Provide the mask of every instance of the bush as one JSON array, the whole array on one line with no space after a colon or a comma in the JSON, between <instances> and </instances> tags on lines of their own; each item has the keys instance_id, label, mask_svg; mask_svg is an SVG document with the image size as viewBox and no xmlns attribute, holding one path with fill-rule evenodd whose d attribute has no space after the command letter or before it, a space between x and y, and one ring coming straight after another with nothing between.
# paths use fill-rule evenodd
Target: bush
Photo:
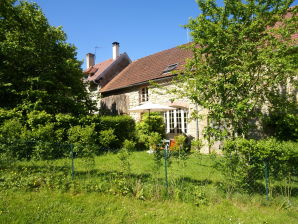
<instances>
[{"instance_id":1,"label":"bush","mask_svg":"<svg viewBox=\"0 0 298 224\"><path fill-rule=\"evenodd\" d=\"M0 153L5 153L4 157L11 156L20 159L24 158L29 159L33 157L36 159L54 159L69 155L69 146L62 142L69 142L75 145L77 152L84 156L89 153L99 153L104 150L111 150L120 149L125 139L131 140L135 139L135 122L130 116L107 116L91 115L85 116L80 119L68 114L60 114L52 115L44 111L39 111L35 110L23 115L21 111L9 110L0 109Z\"/></svg>"},{"instance_id":2,"label":"bush","mask_svg":"<svg viewBox=\"0 0 298 224\"><path fill-rule=\"evenodd\" d=\"M99 135L100 149L99 153L103 151L107 151L113 149L117 149L118 143L118 139L116 135L114 133L114 129L107 129L109 130L104 130L100 131Z\"/></svg>"},{"instance_id":3,"label":"bush","mask_svg":"<svg viewBox=\"0 0 298 224\"><path fill-rule=\"evenodd\" d=\"M150 118L148 113L147 113L143 115L142 119L138 124L137 122L136 129L138 142L144 145L147 149L151 146L149 142L153 140L149 138L155 137L150 135L156 135L157 133L160 139L164 139L165 137L165 125L163 119L163 117L158 113L150 113Z\"/></svg>"},{"instance_id":4,"label":"bush","mask_svg":"<svg viewBox=\"0 0 298 224\"><path fill-rule=\"evenodd\" d=\"M20 120L16 118L11 118L13 119L6 120L2 125L0 131L0 153L6 154L4 155L6 156L10 156L14 158L20 159L25 158L30 158L32 153L32 147L26 143L28 136L28 132L29 132L26 127L22 124Z\"/></svg>"},{"instance_id":5,"label":"bush","mask_svg":"<svg viewBox=\"0 0 298 224\"><path fill-rule=\"evenodd\" d=\"M114 134L117 136L118 142L118 147L120 148L125 139L131 140L135 138L135 121L129 116L125 116L121 115L123 116L103 116L101 119L101 130L105 130L112 129L114 130Z\"/></svg>"},{"instance_id":6,"label":"bush","mask_svg":"<svg viewBox=\"0 0 298 224\"><path fill-rule=\"evenodd\" d=\"M82 127L78 125L77 126L71 127L68 131L68 135L69 143L73 144L74 148L74 151L78 157L93 157L96 152L98 148L95 139L94 125L87 125Z\"/></svg>"},{"instance_id":7,"label":"bush","mask_svg":"<svg viewBox=\"0 0 298 224\"><path fill-rule=\"evenodd\" d=\"M249 191L254 190L258 184L258 180L264 179L264 168L268 167L270 176L276 180L282 180L286 177L293 176L298 176L297 166L298 162L298 143L292 142L280 142L273 138L262 140L253 140L241 139L240 139L226 141L223 148L224 158L220 165L220 169L226 177L227 184L231 189L229 190L242 190Z\"/></svg>"},{"instance_id":8,"label":"bush","mask_svg":"<svg viewBox=\"0 0 298 224\"><path fill-rule=\"evenodd\" d=\"M191 141L191 150L198 152L200 152L200 151L204 145L201 139L195 139Z\"/></svg>"},{"instance_id":9,"label":"bush","mask_svg":"<svg viewBox=\"0 0 298 224\"><path fill-rule=\"evenodd\" d=\"M52 122L53 120L53 116L44 111L37 111L35 110L27 114L27 123L29 126L29 127L33 129L36 128L40 125L45 125Z\"/></svg>"},{"instance_id":10,"label":"bush","mask_svg":"<svg viewBox=\"0 0 298 224\"><path fill-rule=\"evenodd\" d=\"M296 114L295 114L274 113L264 119L264 130L267 135L272 136L280 140L285 141L298 141L298 115Z\"/></svg>"},{"instance_id":11,"label":"bush","mask_svg":"<svg viewBox=\"0 0 298 224\"><path fill-rule=\"evenodd\" d=\"M90 115L84 117L80 119L80 124L83 125L94 125L94 131L97 133L105 133L101 131L109 130L113 130L113 134L117 137L112 142L112 144L108 146L108 148L119 149L121 148L123 142L127 139L131 140L135 138L135 121L129 116L108 116L94 115ZM102 145L99 138L98 140L97 138L97 143L98 145Z\"/></svg>"},{"instance_id":12,"label":"bush","mask_svg":"<svg viewBox=\"0 0 298 224\"><path fill-rule=\"evenodd\" d=\"M135 142L134 142L130 140L125 140L123 144L123 146L119 152L118 157L121 162L121 169L125 172L129 174L131 169L131 165L129 159L129 158L131 154L135 149Z\"/></svg>"},{"instance_id":13,"label":"bush","mask_svg":"<svg viewBox=\"0 0 298 224\"><path fill-rule=\"evenodd\" d=\"M21 111L17 111L16 109L8 110L1 108L0 109L0 124L3 124L4 121L7 120L14 118L19 119L23 116L22 115Z\"/></svg>"}]
</instances>

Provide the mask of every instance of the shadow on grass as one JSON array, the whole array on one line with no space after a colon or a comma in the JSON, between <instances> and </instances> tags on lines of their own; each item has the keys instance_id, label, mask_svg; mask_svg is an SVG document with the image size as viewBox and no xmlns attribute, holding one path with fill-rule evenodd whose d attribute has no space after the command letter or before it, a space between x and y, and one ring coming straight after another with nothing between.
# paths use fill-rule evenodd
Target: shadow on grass
<instances>
[{"instance_id":1,"label":"shadow on grass","mask_svg":"<svg viewBox=\"0 0 298 224\"><path fill-rule=\"evenodd\" d=\"M181 177L176 180L179 183L187 183L189 184L203 186L208 185L213 183L212 181L207 179L201 180L194 179L189 177Z\"/></svg>"}]
</instances>

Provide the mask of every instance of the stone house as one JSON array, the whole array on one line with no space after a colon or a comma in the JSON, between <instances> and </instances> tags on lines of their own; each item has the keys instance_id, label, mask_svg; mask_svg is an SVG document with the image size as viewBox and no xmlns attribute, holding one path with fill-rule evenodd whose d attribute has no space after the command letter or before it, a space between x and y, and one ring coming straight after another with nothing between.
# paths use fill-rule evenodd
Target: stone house
<instances>
[{"instance_id":1,"label":"stone house","mask_svg":"<svg viewBox=\"0 0 298 224\"><path fill-rule=\"evenodd\" d=\"M112 42L112 58L106 60L95 65L95 55L89 52L86 56L86 65L87 69L84 72L85 75L83 80L87 85L87 89L90 94L92 99L97 102L97 107L100 108L100 95L99 90L105 86L108 83L126 67L131 63L131 60L127 54L127 53L120 54L119 49L119 42Z\"/></svg>"},{"instance_id":2,"label":"stone house","mask_svg":"<svg viewBox=\"0 0 298 224\"><path fill-rule=\"evenodd\" d=\"M184 134L192 139L203 138L202 131L207 124L207 119L195 120L191 120L190 115L194 109L198 109L203 116L206 112L203 108L198 108L187 99L178 98L172 94L166 93L168 88L175 88L171 82L172 78L176 75L172 71L182 70L187 58L192 57L192 52L180 47L176 47L153 54L131 62L126 53L119 55L119 43L113 42L113 58L95 65L93 60L87 53L87 69L84 71L86 75L86 80L93 83L93 85L97 87L92 90L97 94L101 94L98 100L100 109L111 112L113 114L130 114L138 122L141 118L141 113L129 113L128 109L139 105L148 101L177 108L175 110L164 112L164 118L167 138L172 139L175 135ZM156 82L164 87L160 89L150 86L150 81ZM212 149L206 145L201 151L208 154ZM218 145L213 147L218 149Z\"/></svg>"}]
</instances>

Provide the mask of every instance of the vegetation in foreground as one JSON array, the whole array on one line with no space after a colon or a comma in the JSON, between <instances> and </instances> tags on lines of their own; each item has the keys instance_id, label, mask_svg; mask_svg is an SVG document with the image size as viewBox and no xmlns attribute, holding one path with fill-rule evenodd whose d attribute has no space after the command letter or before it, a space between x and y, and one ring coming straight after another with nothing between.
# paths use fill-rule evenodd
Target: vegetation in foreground
<instances>
[{"instance_id":1,"label":"vegetation in foreground","mask_svg":"<svg viewBox=\"0 0 298 224\"><path fill-rule=\"evenodd\" d=\"M93 164L83 158L75 160L75 176L73 181L71 177L71 159L63 159L51 161L20 161L10 168L2 169L0 180L0 223L53 223L57 222L68 223L218 223L296 223L298 219L298 202L296 192L290 199L281 192L276 192L267 201L264 193L228 192L221 188L225 178L219 171L214 168L214 164L221 158L214 155L208 156L193 153L187 160L182 160L177 157L170 158L170 166L168 170L169 186L168 195L165 191L164 169L162 161L158 167L154 155L143 152L135 152L127 154L122 153L109 153L95 158ZM292 185L296 190L298 186Z\"/></svg>"},{"instance_id":2,"label":"vegetation in foreground","mask_svg":"<svg viewBox=\"0 0 298 224\"><path fill-rule=\"evenodd\" d=\"M101 194L103 193L89 193L75 194L51 192L0 192L0 223L194 223L198 224L203 223L213 224L217 223L228 224L234 223L240 224L269 223L280 224L284 223L293 224L297 223L297 211L280 209L276 206L271 206L248 202L247 201L222 199L212 205L196 206L192 204L180 202L174 202L170 200L160 201L143 201L120 196Z\"/></svg>"}]
</instances>

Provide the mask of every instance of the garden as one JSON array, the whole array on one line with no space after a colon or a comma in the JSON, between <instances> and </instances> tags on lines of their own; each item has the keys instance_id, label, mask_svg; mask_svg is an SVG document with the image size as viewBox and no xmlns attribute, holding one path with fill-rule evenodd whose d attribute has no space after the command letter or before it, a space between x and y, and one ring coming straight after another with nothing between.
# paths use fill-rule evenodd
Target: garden
<instances>
[{"instance_id":1,"label":"garden","mask_svg":"<svg viewBox=\"0 0 298 224\"><path fill-rule=\"evenodd\" d=\"M222 154L203 155L198 150L202 145L200 141L193 141L189 144L184 135L177 136L175 147L168 148L163 141L164 127L162 117L157 114L150 114L150 122L146 114L142 122L136 124L130 117L122 116L115 117L96 115L91 115L80 118L69 115L51 115L43 111L35 111L24 117L13 112L1 114L0 193L1 200L0 211L0 223L27 223L38 222L47 223L60 222L65 223L78 222L82 223L99 222L120 223L127 222L154 223L158 222L205 223L282 223L286 220L290 223L296 223L298 207L298 145L294 142L282 142L272 138L259 141L255 140L237 139L225 142ZM146 152L150 148L154 153Z\"/></svg>"}]
</instances>

